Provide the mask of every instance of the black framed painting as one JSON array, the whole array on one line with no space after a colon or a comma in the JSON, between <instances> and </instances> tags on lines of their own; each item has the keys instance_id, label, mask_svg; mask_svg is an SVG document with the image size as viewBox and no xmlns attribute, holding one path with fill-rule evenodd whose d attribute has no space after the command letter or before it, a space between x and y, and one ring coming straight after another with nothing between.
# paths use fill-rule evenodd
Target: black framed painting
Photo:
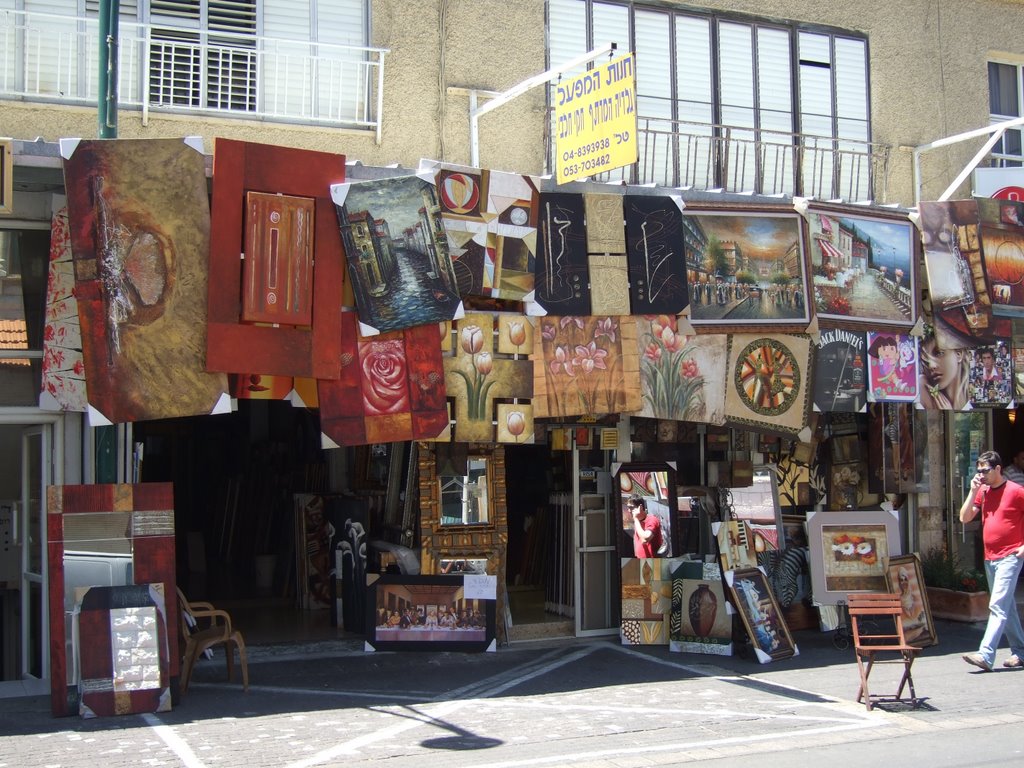
<instances>
[{"instance_id":1,"label":"black framed painting","mask_svg":"<svg viewBox=\"0 0 1024 768\"><path fill-rule=\"evenodd\" d=\"M618 543L620 557L624 558L641 557L666 558L682 555L678 527L678 504L676 492L676 467L667 462L631 462L612 467L617 479L617 495L612 498L620 512ZM644 511L635 514L629 503L631 499L643 501ZM657 531L649 537L641 536L643 531Z\"/></svg>"},{"instance_id":2,"label":"black framed painting","mask_svg":"<svg viewBox=\"0 0 1024 768\"><path fill-rule=\"evenodd\" d=\"M496 576L463 572L458 574L428 575L372 574L367 577L367 629L364 649L368 651L433 651L489 652L496 650Z\"/></svg>"}]
</instances>

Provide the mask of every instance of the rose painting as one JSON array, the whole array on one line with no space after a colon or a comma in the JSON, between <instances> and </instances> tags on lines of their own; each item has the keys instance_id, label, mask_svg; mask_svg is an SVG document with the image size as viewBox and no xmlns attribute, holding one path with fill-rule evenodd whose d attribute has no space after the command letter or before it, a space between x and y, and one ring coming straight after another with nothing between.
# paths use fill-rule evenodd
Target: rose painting
<instances>
[{"instance_id":1,"label":"rose painting","mask_svg":"<svg viewBox=\"0 0 1024 768\"><path fill-rule=\"evenodd\" d=\"M318 381L321 428L324 434L339 445L358 445L435 438L448 423L443 366L436 325L428 325L363 338L358 332L356 313L342 313L342 355L339 379Z\"/></svg>"}]
</instances>

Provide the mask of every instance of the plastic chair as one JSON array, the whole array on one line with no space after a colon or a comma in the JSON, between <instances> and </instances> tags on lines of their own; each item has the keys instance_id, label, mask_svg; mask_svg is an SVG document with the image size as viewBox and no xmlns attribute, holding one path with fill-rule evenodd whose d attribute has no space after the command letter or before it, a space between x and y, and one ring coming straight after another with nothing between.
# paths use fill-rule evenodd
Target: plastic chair
<instances>
[{"instance_id":1,"label":"plastic chair","mask_svg":"<svg viewBox=\"0 0 1024 768\"><path fill-rule=\"evenodd\" d=\"M878 702L908 702L916 709L922 700L916 696L911 670L913 663L921 649L907 643L902 622L902 608L899 594L891 593L848 594L847 605L852 631L854 648L860 676L860 684L856 700L864 702L868 711ZM868 687L869 676L875 664L902 664L903 672L896 694L871 694ZM902 699L904 688L909 689L910 699ZM881 654L892 654L894 658L878 659Z\"/></svg>"},{"instance_id":2,"label":"plastic chair","mask_svg":"<svg viewBox=\"0 0 1024 768\"><path fill-rule=\"evenodd\" d=\"M182 696L187 692L192 672L197 661L204 652L219 645L224 645L226 656L228 680L233 680L233 667L234 647L238 648L244 690L248 691L248 675L245 645L240 631L233 628L230 616L226 611L217 609L209 602L189 602L179 588L177 592L178 596L181 629L185 642L180 681L180 691Z\"/></svg>"}]
</instances>

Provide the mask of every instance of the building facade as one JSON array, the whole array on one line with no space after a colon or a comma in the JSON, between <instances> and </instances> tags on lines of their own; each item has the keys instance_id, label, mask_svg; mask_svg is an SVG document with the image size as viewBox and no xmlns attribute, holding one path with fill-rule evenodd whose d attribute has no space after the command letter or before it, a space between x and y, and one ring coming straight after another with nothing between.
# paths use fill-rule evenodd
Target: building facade
<instances>
[{"instance_id":1,"label":"building facade","mask_svg":"<svg viewBox=\"0 0 1024 768\"><path fill-rule=\"evenodd\" d=\"M940 196L978 151L985 137L914 152L930 142L1021 116L1024 2L978 0L953 5L912 0L898 6L873 0L817 6L793 0L686 3L567 0L397 2L393 0L134 0L120 3L116 133L119 138L199 137L208 156L217 137L346 155L353 179L398 173L386 167L416 168L422 158L467 165L478 150L480 167L538 175L552 172L551 97L544 86L530 89L480 118L478 136L473 136L470 109L608 42L636 54L639 161L592 180L667 187L712 200L720 194L750 195L758 200L808 198L908 207ZM19 471L0 476L0 503L39 530L44 487L50 483L131 480L132 442L129 432L95 434L80 416L37 408L49 233L62 189L58 139L97 135L99 3L89 0L0 0L0 128L13 159L0 215L0 322L6 323L0 351L0 452ZM906 534L910 545L948 524L949 511L959 507L957 435L969 433L1006 449L1017 436L1003 414L928 414L929 426L946 437L927 446L928 491L914 495ZM437 201L426 199L418 227L400 234L368 216L353 217L344 241L356 249L369 283L386 283L394 264L393 241L434 254L439 231ZM755 262L733 243L720 242L723 271L702 259L694 263L693 294L748 271L761 292L794 269L795 249L772 264ZM4 611L43 616L46 586L42 539L26 541L8 575ZM42 620L5 639L4 680L45 676L46 626ZM871 259L870 245L837 225L821 242L835 267L857 269ZM1008 129L982 162L1012 168L1022 165L1021 127ZM344 487L356 483L352 461L338 461L332 479ZM620 462L639 440L620 424ZM711 248L702 230L686 233L697 251ZM954 196L969 196L971 184L965 177ZM272 432L269 416L255 431Z\"/></svg>"}]
</instances>

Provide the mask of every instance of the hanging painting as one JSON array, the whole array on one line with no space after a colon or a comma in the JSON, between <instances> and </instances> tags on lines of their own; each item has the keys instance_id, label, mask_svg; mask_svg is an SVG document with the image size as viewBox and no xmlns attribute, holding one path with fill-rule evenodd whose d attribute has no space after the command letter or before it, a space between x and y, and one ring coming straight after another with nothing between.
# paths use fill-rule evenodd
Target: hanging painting
<instances>
[{"instance_id":1,"label":"hanging painting","mask_svg":"<svg viewBox=\"0 0 1024 768\"><path fill-rule=\"evenodd\" d=\"M868 402L881 402L894 401L913 402L918 399L918 346L916 337L902 334L869 331L867 335L868 379Z\"/></svg>"},{"instance_id":2,"label":"hanging painting","mask_svg":"<svg viewBox=\"0 0 1024 768\"><path fill-rule=\"evenodd\" d=\"M217 138L215 142L212 205L212 226L209 252L210 280L206 360L207 370L328 379L337 377L340 355L337 319L341 309L344 265L336 218L328 189L345 179L345 156Z\"/></svg>"},{"instance_id":3,"label":"hanging painting","mask_svg":"<svg viewBox=\"0 0 1024 768\"><path fill-rule=\"evenodd\" d=\"M88 406L80 322L74 293L75 283L67 210L66 205L60 205L52 216L50 237L49 268L43 340L42 382L39 406L45 409L84 412Z\"/></svg>"},{"instance_id":4,"label":"hanging painting","mask_svg":"<svg viewBox=\"0 0 1024 768\"><path fill-rule=\"evenodd\" d=\"M210 213L202 150L181 139L127 140L61 140L75 281L89 400L100 420L122 423L211 413L228 388L225 375L206 373L204 341L210 236Z\"/></svg>"},{"instance_id":5,"label":"hanging painting","mask_svg":"<svg viewBox=\"0 0 1024 768\"><path fill-rule=\"evenodd\" d=\"M586 251L591 254L621 254L626 252L623 205L623 196L616 194L583 194L586 219Z\"/></svg>"},{"instance_id":6,"label":"hanging painting","mask_svg":"<svg viewBox=\"0 0 1024 768\"><path fill-rule=\"evenodd\" d=\"M576 415L629 412L639 410L641 401L639 385L636 325L631 317L547 317L538 318L542 354L534 356L534 416L540 418Z\"/></svg>"},{"instance_id":7,"label":"hanging painting","mask_svg":"<svg viewBox=\"0 0 1024 768\"><path fill-rule=\"evenodd\" d=\"M533 300L546 314L587 316L591 313L589 275L586 243L589 231L589 222L584 219L584 197L577 194L555 193L546 192L540 195L540 215L538 253Z\"/></svg>"},{"instance_id":8,"label":"hanging painting","mask_svg":"<svg viewBox=\"0 0 1024 768\"><path fill-rule=\"evenodd\" d=\"M886 564L889 558L900 554L898 513L894 511L874 510L852 510L836 512L809 512L807 522L813 600L816 605L834 605L845 601L848 592L886 592Z\"/></svg>"},{"instance_id":9,"label":"hanging painting","mask_svg":"<svg viewBox=\"0 0 1024 768\"><path fill-rule=\"evenodd\" d=\"M985 273L990 287L993 314L1014 317L1024 317L1024 203L1010 200L979 198L977 202Z\"/></svg>"},{"instance_id":10,"label":"hanging painting","mask_svg":"<svg viewBox=\"0 0 1024 768\"><path fill-rule=\"evenodd\" d=\"M917 317L917 294L915 240L914 228L906 216L887 218L861 216L835 210L811 210L807 217L811 245L810 254L816 310L819 317L907 327L913 326Z\"/></svg>"},{"instance_id":11,"label":"hanging painting","mask_svg":"<svg viewBox=\"0 0 1024 768\"><path fill-rule=\"evenodd\" d=\"M668 645L668 627L672 602L672 574L680 560L665 558L622 558L621 563L621 613L620 640L623 645Z\"/></svg>"},{"instance_id":12,"label":"hanging painting","mask_svg":"<svg viewBox=\"0 0 1024 768\"><path fill-rule=\"evenodd\" d=\"M416 176L405 176L388 179L332 185L331 194L335 204L356 305L364 336L452 319L462 310L447 241L441 226L437 192L433 184Z\"/></svg>"},{"instance_id":13,"label":"hanging painting","mask_svg":"<svg viewBox=\"0 0 1024 768\"><path fill-rule=\"evenodd\" d=\"M813 405L815 412L862 412L866 403L866 382L865 361L867 357L864 333L838 329L821 330L815 350Z\"/></svg>"},{"instance_id":14,"label":"hanging painting","mask_svg":"<svg viewBox=\"0 0 1024 768\"><path fill-rule=\"evenodd\" d=\"M915 436L914 407L912 403L886 402L870 404L868 410L868 456L872 457L868 479L868 490L873 493L886 494L918 491L919 477L915 440L927 440L927 433Z\"/></svg>"},{"instance_id":15,"label":"hanging painting","mask_svg":"<svg viewBox=\"0 0 1024 768\"><path fill-rule=\"evenodd\" d=\"M318 385L321 430L338 445L361 445L433 438L447 425L448 419L438 326L433 324L367 337L360 335L355 312L345 312L340 315L342 343L340 376L332 380L319 380Z\"/></svg>"},{"instance_id":16,"label":"hanging painting","mask_svg":"<svg viewBox=\"0 0 1024 768\"><path fill-rule=\"evenodd\" d=\"M509 173L441 165L437 168L435 176L441 223L446 236L460 295L473 295L521 301L534 290L535 259L537 251L538 183L532 177Z\"/></svg>"},{"instance_id":17,"label":"hanging painting","mask_svg":"<svg viewBox=\"0 0 1024 768\"><path fill-rule=\"evenodd\" d=\"M800 334L778 334L770 336L751 334L729 335L728 364L725 407L726 420L742 425L765 428L771 431L797 435L808 422L810 414L810 378L811 342L808 336Z\"/></svg>"},{"instance_id":18,"label":"hanging painting","mask_svg":"<svg viewBox=\"0 0 1024 768\"><path fill-rule=\"evenodd\" d=\"M443 352L443 369L448 395L454 402L454 439L458 442L493 442L534 443L533 409L531 403L533 392L533 364L529 358L534 346L534 327L525 316L500 313L467 313L464 317L443 328L443 338L439 347Z\"/></svg>"},{"instance_id":19,"label":"hanging painting","mask_svg":"<svg viewBox=\"0 0 1024 768\"><path fill-rule=\"evenodd\" d=\"M973 350L970 379L971 403L975 406L1006 406L1014 399L1011 355L1008 344L1003 340L990 345L978 347Z\"/></svg>"},{"instance_id":20,"label":"hanging painting","mask_svg":"<svg viewBox=\"0 0 1024 768\"><path fill-rule=\"evenodd\" d=\"M732 655L732 617L726 600L721 571L718 564L686 561L679 564L672 574L672 598L669 634L669 649L674 652L686 652L728 656Z\"/></svg>"},{"instance_id":21,"label":"hanging painting","mask_svg":"<svg viewBox=\"0 0 1024 768\"><path fill-rule=\"evenodd\" d=\"M929 293L934 328L941 348L955 349L973 346L975 338L1009 334L1008 319L994 317L992 294L986 275L987 269L983 259L978 204L975 199L939 202L923 202L919 204L921 233L930 286L933 280L939 293L938 300ZM961 282L960 291L970 299L958 307L951 305L962 300L956 282ZM951 265L948 258L935 258L935 253L949 252L953 253Z\"/></svg>"},{"instance_id":22,"label":"hanging painting","mask_svg":"<svg viewBox=\"0 0 1024 768\"><path fill-rule=\"evenodd\" d=\"M724 424L724 403L725 391L721 384L725 379L727 338L726 334L684 335L679 333L677 316L671 315L636 317L639 344L640 376L643 401L641 409L637 415L661 419L719 424Z\"/></svg>"},{"instance_id":23,"label":"hanging painting","mask_svg":"<svg viewBox=\"0 0 1024 768\"><path fill-rule=\"evenodd\" d=\"M920 360L919 403L922 408L930 410L963 410L970 407L970 371L972 359L971 348L944 348L940 343L935 326L926 323L924 336L920 343Z\"/></svg>"},{"instance_id":24,"label":"hanging painting","mask_svg":"<svg viewBox=\"0 0 1024 768\"><path fill-rule=\"evenodd\" d=\"M678 315L688 306L688 294L682 220L682 201L681 197L634 195L627 195L623 202L625 212L626 244L631 311L631 315L658 314Z\"/></svg>"},{"instance_id":25,"label":"hanging painting","mask_svg":"<svg viewBox=\"0 0 1024 768\"><path fill-rule=\"evenodd\" d=\"M788 323L803 324L809 321L805 265L799 216L795 213L769 213L749 211L692 212L688 207L682 221L691 303L691 316L694 323L719 323L757 325Z\"/></svg>"}]
</instances>

